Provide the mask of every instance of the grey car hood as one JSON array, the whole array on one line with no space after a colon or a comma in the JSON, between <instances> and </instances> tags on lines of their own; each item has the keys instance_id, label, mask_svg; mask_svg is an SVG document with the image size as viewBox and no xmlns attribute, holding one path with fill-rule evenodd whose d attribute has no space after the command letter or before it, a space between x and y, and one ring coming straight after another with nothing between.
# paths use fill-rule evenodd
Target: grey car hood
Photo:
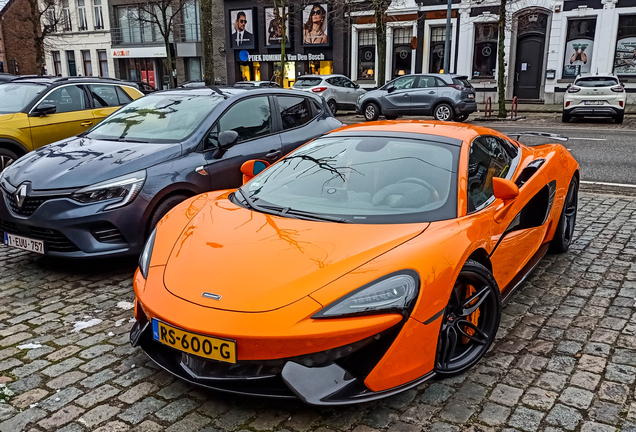
<instances>
[{"instance_id":1,"label":"grey car hood","mask_svg":"<svg viewBox=\"0 0 636 432\"><path fill-rule=\"evenodd\" d=\"M5 170L3 178L16 187L25 181L30 181L34 190L75 188L85 186L144 169L178 156L183 152L180 144L162 144L119 142L75 137L42 147L21 158Z\"/></svg>"}]
</instances>

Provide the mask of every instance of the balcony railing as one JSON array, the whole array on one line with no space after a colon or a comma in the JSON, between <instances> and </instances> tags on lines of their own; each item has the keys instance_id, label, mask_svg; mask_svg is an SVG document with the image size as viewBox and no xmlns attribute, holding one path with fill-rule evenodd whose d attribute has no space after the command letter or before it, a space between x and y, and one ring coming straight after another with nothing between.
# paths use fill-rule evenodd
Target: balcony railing
<instances>
[{"instance_id":1,"label":"balcony railing","mask_svg":"<svg viewBox=\"0 0 636 432\"><path fill-rule=\"evenodd\" d=\"M200 29L200 24L179 24L175 26L175 40L178 42L201 42Z\"/></svg>"},{"instance_id":2,"label":"balcony railing","mask_svg":"<svg viewBox=\"0 0 636 432\"><path fill-rule=\"evenodd\" d=\"M136 26L120 28L111 28L112 45L154 44L163 43L163 39L159 30L149 25L147 26Z\"/></svg>"}]
</instances>

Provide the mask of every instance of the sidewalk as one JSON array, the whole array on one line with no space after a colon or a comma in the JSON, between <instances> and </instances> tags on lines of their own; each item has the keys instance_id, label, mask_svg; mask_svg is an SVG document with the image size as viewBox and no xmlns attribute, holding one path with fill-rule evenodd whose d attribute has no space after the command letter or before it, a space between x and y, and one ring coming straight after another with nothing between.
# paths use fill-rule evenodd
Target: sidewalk
<instances>
[{"instance_id":1,"label":"sidewalk","mask_svg":"<svg viewBox=\"0 0 636 432\"><path fill-rule=\"evenodd\" d=\"M539 103L535 104L518 104L518 113L561 113L563 108L563 104L542 104ZM636 105L627 105L625 112L627 114L636 114ZM496 115L498 108L497 102L493 101L492 109L493 111L493 115ZM485 104L482 103L478 103L478 109L480 113L485 111ZM511 108L511 103L506 103L506 108L509 112Z\"/></svg>"}]
</instances>

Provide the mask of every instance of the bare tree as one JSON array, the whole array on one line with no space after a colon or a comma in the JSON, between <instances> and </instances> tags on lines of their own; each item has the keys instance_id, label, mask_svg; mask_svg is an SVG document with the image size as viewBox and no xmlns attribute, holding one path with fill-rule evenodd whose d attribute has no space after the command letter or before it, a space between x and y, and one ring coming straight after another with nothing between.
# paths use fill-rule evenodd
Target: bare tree
<instances>
[{"instance_id":1,"label":"bare tree","mask_svg":"<svg viewBox=\"0 0 636 432\"><path fill-rule=\"evenodd\" d=\"M140 13L140 20L145 23L158 29L163 39L166 50L169 81L169 87L174 89L175 83L173 73L175 66L170 47L170 41L171 37L174 33L174 26L180 19L183 9L188 5L192 3L192 0L138 0L134 3L139 7Z\"/></svg>"}]
</instances>

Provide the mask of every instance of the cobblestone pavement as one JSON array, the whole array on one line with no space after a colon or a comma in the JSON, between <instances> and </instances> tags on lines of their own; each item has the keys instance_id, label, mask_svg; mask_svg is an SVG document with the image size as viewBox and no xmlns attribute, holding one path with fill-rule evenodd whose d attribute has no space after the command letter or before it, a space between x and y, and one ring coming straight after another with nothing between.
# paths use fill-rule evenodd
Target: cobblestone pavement
<instances>
[{"instance_id":1,"label":"cobblestone pavement","mask_svg":"<svg viewBox=\"0 0 636 432\"><path fill-rule=\"evenodd\" d=\"M633 398L636 375L636 198L583 193L580 199L580 211L575 243L568 254L547 256L504 310L498 340L485 359L468 373L451 379L434 380L389 399L357 406L317 409L292 401L280 402L223 395L191 387L155 367L139 349L134 349L127 343L131 320L133 262L62 262L41 258L37 255L0 247L0 410L0 432L35 431L178 431L321 431L334 430L362 432L377 430L404 431L578 431L585 432L636 431L636 403Z\"/></svg>"}]
</instances>

